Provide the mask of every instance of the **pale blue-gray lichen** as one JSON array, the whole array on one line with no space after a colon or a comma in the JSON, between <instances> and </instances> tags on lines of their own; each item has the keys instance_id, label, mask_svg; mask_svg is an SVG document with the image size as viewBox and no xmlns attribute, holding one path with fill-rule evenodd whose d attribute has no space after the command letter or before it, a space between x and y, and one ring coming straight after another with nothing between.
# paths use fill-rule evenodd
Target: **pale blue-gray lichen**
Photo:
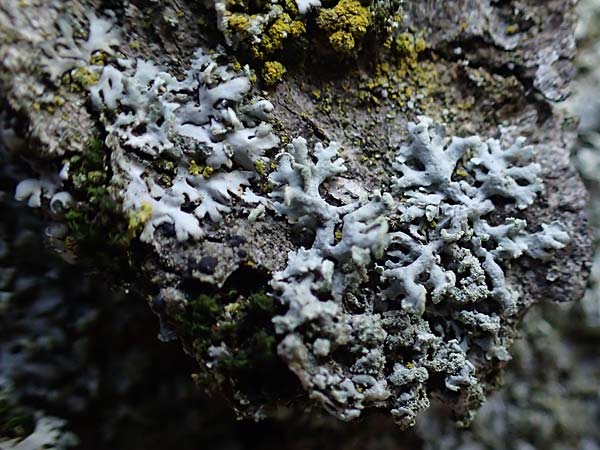
<instances>
[{"instance_id":1,"label":"pale blue-gray lichen","mask_svg":"<svg viewBox=\"0 0 600 450\"><path fill-rule=\"evenodd\" d=\"M393 170L399 175L392 181L391 194L376 193L345 205L330 204L321 192L327 179L341 176L346 169L334 142L327 147L317 144L311 156L304 139L296 139L280 157L278 169L269 176L276 187L271 195L274 210L292 223L315 230L313 247L290 253L287 267L274 275L272 285L288 313L274 318L277 332L284 336L277 350L312 396L327 409L345 421L359 416L364 408L388 406L401 426L412 424L418 411L427 407L426 382L432 372L443 374L448 391L472 390L477 394L479 388L474 366L469 360L471 350L469 343L481 345L488 358L509 359L508 352L499 337L501 316L517 314L515 297L504 277L505 263L524 254L544 260L549 250L563 248L570 239L560 224L543 225L541 232L528 232L525 220L507 219L504 224L491 226L486 217L496 210L495 195L513 201L519 210L531 205L542 187L537 164L530 162L532 154L519 138L509 149L503 149L498 141L443 136L443 129L424 116L409 126L410 142L400 148ZM409 361L395 362L390 372L389 333L383 323L395 314L422 316L429 302L447 307L455 321L457 339L443 340L425 328L423 348L435 348L436 355L430 359L425 353ZM376 312L377 304L384 305L385 313ZM495 301L499 305L495 313L489 302ZM360 313L353 311L358 304Z\"/></svg>"}]
</instances>

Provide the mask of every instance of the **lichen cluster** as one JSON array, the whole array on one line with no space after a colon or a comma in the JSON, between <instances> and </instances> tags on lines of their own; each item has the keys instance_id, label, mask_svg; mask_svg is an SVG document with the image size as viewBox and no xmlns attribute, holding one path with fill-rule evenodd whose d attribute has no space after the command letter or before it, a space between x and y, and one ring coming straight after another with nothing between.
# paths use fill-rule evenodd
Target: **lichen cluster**
<instances>
[{"instance_id":1,"label":"lichen cluster","mask_svg":"<svg viewBox=\"0 0 600 450\"><path fill-rule=\"evenodd\" d=\"M355 49L359 40L363 38L371 24L370 10L364 7L356 0L341 0L332 8L322 8L317 19L317 25L327 33L329 42L336 51L343 53L348 53Z\"/></svg>"},{"instance_id":2,"label":"lichen cluster","mask_svg":"<svg viewBox=\"0 0 600 450\"><path fill-rule=\"evenodd\" d=\"M22 180L15 195L35 207L48 206L59 225L51 237L80 245L88 236L105 234L109 243L120 244L124 255L135 245L161 253L162 261L134 261L169 266L165 253L174 248L184 249L224 238L212 232L236 222L269 233L282 229L258 244L266 247L272 238L292 249L285 263L273 263L274 269L256 268L247 253L238 258L262 275L244 288L213 277L222 255L203 255L196 266L188 252L187 274L180 274L181 264L168 268L170 276L158 281L151 307L160 318L162 339L180 338L202 366L198 378L224 390L243 414L260 418L286 394L266 377L293 372L309 400L342 420L353 420L370 408L386 410L402 428L411 426L433 397L447 399L458 418L466 423L485 397L489 373L478 373L481 359L505 364L512 336L505 325L518 320L526 308L506 275L511 262L523 256L543 260L569 243L569 237L560 223L542 224L537 231L518 215L534 203L542 189L541 170L523 139L503 135L504 140L446 137L444 127L425 116L408 123L408 137L393 151L395 161L381 164L391 175L374 185L351 177L356 164L335 141L310 143L296 132L287 148L271 124L277 115L273 104L256 94L254 71L229 58L225 50L199 47L182 70L162 67L151 58L112 57L118 39L113 18L89 15L89 35L77 38L69 27L61 26L62 37L43 50L42 69L56 84L84 73L92 75L78 84L100 131L81 151L68 152L36 178ZM213 4L228 45L253 45L261 59L282 48L288 38L305 33L302 16L320 7L319 2L299 3L294 17L292 5L266 4L267 12L251 14L229 11L230 3ZM379 65L380 79L365 88L396 101L394 95L421 101L416 92L436 76L418 63L426 42L415 33L402 33L389 44L397 55L393 65ZM315 20L335 50L346 53L355 49L371 24L370 9L352 0L343 0L330 8L321 8ZM263 66L263 80L272 85L286 72L282 63L268 59ZM97 66L96 51L110 55Z\"/></svg>"},{"instance_id":3,"label":"lichen cluster","mask_svg":"<svg viewBox=\"0 0 600 450\"><path fill-rule=\"evenodd\" d=\"M121 36L114 17L109 11L108 16L99 16L90 10L87 15L90 26L86 38L82 39L80 34L75 30L67 17L60 17L57 21L56 25L61 34L55 39L46 41L41 45L42 55L41 62L49 76L55 81L68 74L72 76L74 80L83 85L90 85L94 83L97 74L101 69L104 55L114 55L113 48L121 43Z\"/></svg>"},{"instance_id":4,"label":"lichen cluster","mask_svg":"<svg viewBox=\"0 0 600 450\"><path fill-rule=\"evenodd\" d=\"M248 54L254 60L263 65L263 75L268 86L281 78L282 71L278 70L280 75L273 77L273 64L294 63L296 58L303 60L313 52L339 56L339 60L356 55L370 30L381 40L390 39L397 34L397 29L402 21L401 10L402 1L376 2L372 5L354 0L342 0L326 7L318 0L298 1L287 0L282 2L268 1L256 5L243 2L226 2L222 0L215 0L213 4L217 19L217 26L222 33L227 44L235 50Z\"/></svg>"},{"instance_id":5,"label":"lichen cluster","mask_svg":"<svg viewBox=\"0 0 600 450\"><path fill-rule=\"evenodd\" d=\"M143 224L142 240L150 243L155 228L163 224L171 225L178 239L197 238L203 236L199 220L207 216L213 221L220 220L222 213L230 211L232 196L243 197L243 188L255 174L255 164L264 157L264 153L277 145L278 139L264 121L273 109L268 101L257 99L247 100L251 85L247 73L236 72L225 66L218 66L212 57L200 49L196 54L185 80L178 81L149 62L138 60L135 71L130 75L111 66L105 68L98 84L91 89L92 102L99 108L105 108L108 136L107 141L119 158L115 172L125 190L123 205L125 210L133 213L146 209L148 218ZM158 173L152 175L145 160L134 156L130 149L138 150L155 158L166 158L172 162L171 177ZM182 210L184 203L194 204L193 214ZM118 112L114 117L109 113L122 107L135 112ZM199 169L196 161L203 161L203 170ZM193 99L198 96L199 106Z\"/></svg>"},{"instance_id":6,"label":"lichen cluster","mask_svg":"<svg viewBox=\"0 0 600 450\"><path fill-rule=\"evenodd\" d=\"M267 85L273 84L281 79L284 72L281 62L277 60L285 46L297 45L297 41L306 34L306 19L301 15L306 13L310 5L300 6L303 11L299 12L298 6L291 0L287 0L281 3L268 1L261 4L257 12L252 7L243 3L237 4L219 0L214 0L214 7L217 17L217 26L224 36L227 44L235 49L239 49L248 53L254 60L263 62L263 75ZM277 74L274 74L274 69L277 65ZM320 5L318 1L313 5Z\"/></svg>"},{"instance_id":7,"label":"lichen cluster","mask_svg":"<svg viewBox=\"0 0 600 450\"><path fill-rule=\"evenodd\" d=\"M375 67L372 76L360 82L357 96L367 104L378 105L393 104L395 109L420 111L424 113L432 109L433 98L440 89L440 79L436 66L432 61L422 60L422 54L427 50L427 43L419 34L406 31L401 33L397 33L389 37L385 45L388 53L383 61L378 63Z\"/></svg>"},{"instance_id":8,"label":"lichen cluster","mask_svg":"<svg viewBox=\"0 0 600 450\"><path fill-rule=\"evenodd\" d=\"M588 314L576 305L537 305L525 318L522 328L523 338L515 343L511 351L513 359L509 365L502 390L488 400L469 429L457 429L442 418L438 411L430 411L417 426L424 439L426 450L466 450L483 448L493 450L512 448L551 449L598 449L600 434L596 426L600 411L600 400L596 381L600 373L600 362L596 349L599 341L598 324L594 324L594 314Z\"/></svg>"},{"instance_id":9,"label":"lichen cluster","mask_svg":"<svg viewBox=\"0 0 600 450\"><path fill-rule=\"evenodd\" d=\"M505 280L503 265L524 254L545 260L549 250L563 248L570 239L559 224L544 225L538 233L529 233L523 220L507 219L503 225L491 226L486 217L497 208L497 196L509 200L522 209L531 205L541 188L538 165L530 162L531 154L520 139L509 149L503 149L497 141L472 138L445 138L428 117L409 127L411 142L399 150L390 194L375 193L350 204L332 205L321 194L323 182L346 171L335 144L314 147L314 163L304 140L296 139L282 156L277 169L270 177L277 187L272 194L274 210L291 222L315 231L313 246L290 254L287 267L273 276L272 287L289 311L273 319L278 333L284 336L277 350L314 400L343 420L355 419L367 407L387 407L401 427L412 426L418 412L428 407L432 392L427 380L442 377L442 391L459 393L473 406L485 398L472 360L478 353L502 361L510 359L502 333L502 320L518 314L517 299ZM454 326L444 325L436 317L452 316Z\"/></svg>"}]
</instances>

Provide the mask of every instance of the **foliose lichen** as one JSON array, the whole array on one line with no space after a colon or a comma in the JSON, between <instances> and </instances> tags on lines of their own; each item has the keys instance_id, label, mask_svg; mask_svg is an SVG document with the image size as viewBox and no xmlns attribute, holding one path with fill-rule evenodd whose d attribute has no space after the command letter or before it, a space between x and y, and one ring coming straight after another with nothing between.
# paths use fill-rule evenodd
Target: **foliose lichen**
<instances>
[{"instance_id":1,"label":"foliose lichen","mask_svg":"<svg viewBox=\"0 0 600 450\"><path fill-rule=\"evenodd\" d=\"M274 107L266 100L248 98L251 86L248 72L236 72L226 66L218 65L213 57L202 50L197 50L185 80L179 81L150 62L138 60L134 73L123 72L112 66L106 66L98 84L91 89L92 101L97 108L106 108L107 144L113 148L116 162L115 174L124 188L123 206L126 211L137 212L143 207L153 212L143 225L142 240L149 242L156 227L165 223L173 225L178 239L197 238L203 236L199 221L207 215L213 221L220 221L223 212L229 212L233 196L242 197L243 189L255 175L255 163L263 158L265 152L279 143L266 121ZM136 150L155 158L169 158L175 162L173 173L166 183L159 183L159 173L152 174L146 161L129 150ZM191 213L181 209L185 202L196 205ZM201 173L193 168L201 160L205 166ZM110 111L117 111L113 119ZM125 108L128 112L117 112Z\"/></svg>"},{"instance_id":2,"label":"foliose lichen","mask_svg":"<svg viewBox=\"0 0 600 450\"><path fill-rule=\"evenodd\" d=\"M68 73L85 85L91 85L97 73L101 70L102 59L94 56L102 52L108 55L114 55L113 47L117 46L121 41L120 32L113 14L109 11L106 16L98 16L91 10L86 14L89 22L89 31L85 40L77 34L67 16L58 18L56 25L60 32L59 36L55 39L44 42L41 47L42 52L41 63L45 70L55 82Z\"/></svg>"},{"instance_id":3,"label":"foliose lichen","mask_svg":"<svg viewBox=\"0 0 600 450\"><path fill-rule=\"evenodd\" d=\"M497 208L497 197L503 197L522 210L532 204L541 187L540 166L530 162L531 153L520 138L506 150L495 140L484 141L477 137L448 139L430 118L423 117L409 127L410 143L400 148L393 170L399 175L392 181L391 194L374 193L370 201L365 197L353 203L338 205L329 202L321 194L324 182L346 171L335 142L326 147L316 144L312 159L304 139L296 139L278 161L278 168L269 177L275 185L272 208L290 222L315 231L312 248L290 253L287 267L273 276L272 286L289 311L272 319L282 339L277 350L314 400L343 420L354 419L367 407L387 407L401 426L413 425L417 412L428 407L431 394L427 379L444 378L443 391L463 393L475 403L484 398L472 358L481 350L488 358L509 359L501 334L501 318L518 314L515 295L504 278L505 262L525 254L544 260L550 250L564 247L570 239L560 224L543 225L541 232L529 233L524 220L508 219L502 225L490 225L486 217ZM455 320L453 329L434 325L438 307Z\"/></svg>"}]
</instances>

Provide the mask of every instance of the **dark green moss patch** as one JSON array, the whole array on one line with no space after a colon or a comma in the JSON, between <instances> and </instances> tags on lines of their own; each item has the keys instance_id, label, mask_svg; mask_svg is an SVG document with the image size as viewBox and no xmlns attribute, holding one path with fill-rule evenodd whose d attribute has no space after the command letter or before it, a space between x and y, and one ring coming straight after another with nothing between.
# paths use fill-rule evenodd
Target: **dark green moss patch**
<instances>
[{"instance_id":1,"label":"dark green moss patch","mask_svg":"<svg viewBox=\"0 0 600 450\"><path fill-rule=\"evenodd\" d=\"M6 438L12 439L25 438L33 432L35 425L35 420L33 414L28 410L22 407L12 404L4 399L0 399L0 436Z\"/></svg>"},{"instance_id":2,"label":"dark green moss patch","mask_svg":"<svg viewBox=\"0 0 600 450\"><path fill-rule=\"evenodd\" d=\"M135 234L129 229L128 222L119 205L114 199L109 186L112 175L110 168L109 155L105 149L101 139L95 138L87 143L84 151L73 156L68 159L69 169L68 183L73 184L69 191L74 195L75 202L65 216L69 231L66 241L67 248L85 263L88 259L92 261L94 267L107 268L112 271L129 266L128 250ZM98 248L102 248L103 252L97 252Z\"/></svg>"},{"instance_id":3,"label":"dark green moss patch","mask_svg":"<svg viewBox=\"0 0 600 450\"><path fill-rule=\"evenodd\" d=\"M281 313L281 306L277 303L260 275L234 273L222 291L213 291L207 286L206 292L190 296L185 312L175 317L174 324L187 346L191 349L203 370L194 378L204 387L213 392L217 391L222 393L235 404L237 410L244 409L239 403L239 393L250 402L246 409L251 410L289 396L289 391L298 389L298 383L294 376L280 360L277 355L278 340L272 322L273 317ZM237 272L243 272L247 269L241 269Z\"/></svg>"}]
</instances>

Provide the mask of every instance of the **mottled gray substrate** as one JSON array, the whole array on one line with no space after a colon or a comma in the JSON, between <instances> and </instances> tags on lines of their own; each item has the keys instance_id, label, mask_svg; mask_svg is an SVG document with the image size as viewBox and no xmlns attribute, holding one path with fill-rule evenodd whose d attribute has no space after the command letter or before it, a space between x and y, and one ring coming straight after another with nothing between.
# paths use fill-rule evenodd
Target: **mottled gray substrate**
<instances>
[{"instance_id":1,"label":"mottled gray substrate","mask_svg":"<svg viewBox=\"0 0 600 450\"><path fill-rule=\"evenodd\" d=\"M562 222L571 237L570 243L545 264L523 257L505 270L510 285L519 295L515 314L503 317L496 340L505 348L512 342L520 318L537 300L565 301L578 299L583 293L589 262L589 239L584 212L586 193L569 160L569 150L574 138L574 127L549 103L563 97L571 72L570 60L574 52L572 5L562 2L545 2L542 6L519 2L501 7L482 2L446 2L442 8L416 2L405 2L402 29L421 34L429 49L419 55L420 73L433 70L439 77L432 87L402 92L396 102L394 88L379 80L374 84L379 106L363 101L358 84L376 78L373 60L379 49L366 47L355 63L332 67L317 58L308 58L303 65L290 67L284 81L264 94L275 106L275 127L279 136L289 139L300 135L312 142L334 140L340 143L348 171L342 176L347 180L358 180L368 191L387 190L390 184L390 165L399 145L406 142L407 123L423 113L447 124L448 135L501 137L505 145L521 134L533 145L536 160L541 164L545 190L532 207L520 213L508 203L494 214L500 224L504 217L524 217L533 231L543 223ZM0 7L2 73L0 80L8 111L18 119L9 124L27 143L13 148L37 173L58 172L65 157L86 152L86 144L105 135L107 124L90 105L85 81L77 88L45 70L43 44L65 33L54 26L62 13L68 23L75 23L75 36L86 36L88 25L84 12L101 5L85 2L63 4L9 1ZM206 222L202 240L178 242L167 229L157 232L151 245L133 245L127 250L128 283L152 303L165 322L174 321L182 311L177 299L191 299L225 285L251 291L269 289L266 279L286 266L287 252L311 243L304 230L291 229L286 221L269 214L249 223L246 208L237 208L215 227ZM164 5L148 11L154 5L134 2L113 6L125 38L105 57L109 60L140 57L165 67L180 80L193 52L199 46L214 48L219 37L197 23L198 16L212 23L210 14L191 5ZM481 347L468 345L464 351L475 370L476 388L453 394L435 377L417 380L419 396L438 397L453 403L456 416L467 421L487 391L496 387L498 370L506 364L505 358L487 358ZM461 324L454 330L451 311L429 305L424 317L406 315L405 320L435 331L442 345L431 350L439 352L454 334L464 338ZM229 384L237 406L253 414L262 413L261 403L248 402L252 387L240 395L235 378ZM114 142L101 148L108 159L108 186L115 191L123 187L110 185L118 154ZM409 360L414 342L404 343L409 355L385 355L388 365ZM165 288L174 307L165 313L158 292ZM417 365L436 362L438 356L420 356ZM345 196L329 188L334 198L342 203ZM71 260L69 245L57 243ZM391 61L391 66L401 65L406 55ZM205 372L206 355L197 354ZM104 249L98 241L94 250L101 256ZM426 403L421 397L414 410L422 409ZM274 395L285 402L285 392ZM408 339L396 330L398 340ZM52 220L62 221L55 211ZM259 278L261 286L250 285ZM102 269L111 273L110 264Z\"/></svg>"}]
</instances>

